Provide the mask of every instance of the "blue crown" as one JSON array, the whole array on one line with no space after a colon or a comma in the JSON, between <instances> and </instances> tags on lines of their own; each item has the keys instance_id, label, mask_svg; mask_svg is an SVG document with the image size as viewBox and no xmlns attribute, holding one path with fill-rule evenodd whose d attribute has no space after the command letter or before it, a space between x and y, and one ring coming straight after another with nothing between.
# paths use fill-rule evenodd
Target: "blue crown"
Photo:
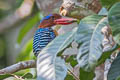
<instances>
[{"instance_id":1,"label":"blue crown","mask_svg":"<svg viewBox=\"0 0 120 80\"><path fill-rule=\"evenodd\" d=\"M50 18L50 17L54 15L50 14L47 16L45 16L41 21L40 19L40 23L44 20L46 20Z\"/></svg>"}]
</instances>

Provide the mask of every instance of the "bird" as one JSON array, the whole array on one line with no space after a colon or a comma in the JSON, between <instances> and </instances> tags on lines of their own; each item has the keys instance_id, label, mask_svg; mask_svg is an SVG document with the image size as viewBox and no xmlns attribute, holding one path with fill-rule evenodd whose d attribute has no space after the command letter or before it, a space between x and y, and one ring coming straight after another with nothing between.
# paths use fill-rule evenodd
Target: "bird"
<instances>
[{"instance_id":1,"label":"bird","mask_svg":"<svg viewBox=\"0 0 120 80\"><path fill-rule=\"evenodd\" d=\"M54 13L52 14L50 14L46 16L41 20L40 21L38 28L35 33L34 35L33 42L33 52L36 57L37 57L41 50L48 45L48 43L52 41L57 35L57 32L55 30L54 31L52 27L56 25L67 25L72 24L72 23L77 21L77 19L71 18L66 18L58 14Z\"/></svg>"}]
</instances>

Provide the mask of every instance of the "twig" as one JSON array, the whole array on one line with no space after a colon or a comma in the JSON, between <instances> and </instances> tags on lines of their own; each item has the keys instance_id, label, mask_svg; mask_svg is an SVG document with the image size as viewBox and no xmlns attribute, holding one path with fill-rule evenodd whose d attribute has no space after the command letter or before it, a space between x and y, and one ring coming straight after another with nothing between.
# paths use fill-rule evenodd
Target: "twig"
<instances>
[{"instance_id":1,"label":"twig","mask_svg":"<svg viewBox=\"0 0 120 80\"><path fill-rule=\"evenodd\" d=\"M75 79L76 80L80 80L69 68L68 71Z\"/></svg>"},{"instance_id":2,"label":"twig","mask_svg":"<svg viewBox=\"0 0 120 80\"><path fill-rule=\"evenodd\" d=\"M68 73L72 75L75 79L76 80L81 80L74 74L72 66L70 64L66 64L68 71Z\"/></svg>"},{"instance_id":3,"label":"twig","mask_svg":"<svg viewBox=\"0 0 120 80\"><path fill-rule=\"evenodd\" d=\"M24 80L22 77L14 74L11 74L15 79L20 80Z\"/></svg>"},{"instance_id":4,"label":"twig","mask_svg":"<svg viewBox=\"0 0 120 80\"><path fill-rule=\"evenodd\" d=\"M36 61L34 60L28 60L30 61L25 61L14 64L8 67L4 68L0 70L0 75L13 73L18 71L21 70L29 68L35 68L36 66Z\"/></svg>"}]
</instances>

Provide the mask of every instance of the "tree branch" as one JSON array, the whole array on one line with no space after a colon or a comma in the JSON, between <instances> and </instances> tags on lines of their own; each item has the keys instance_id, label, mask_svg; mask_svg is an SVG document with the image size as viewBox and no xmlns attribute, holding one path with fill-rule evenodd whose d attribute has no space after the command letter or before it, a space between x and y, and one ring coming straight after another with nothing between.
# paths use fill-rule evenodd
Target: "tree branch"
<instances>
[{"instance_id":1,"label":"tree branch","mask_svg":"<svg viewBox=\"0 0 120 80\"><path fill-rule=\"evenodd\" d=\"M18 71L21 70L29 68L35 68L36 66L36 61L34 60L28 60L30 61L25 61L14 64L8 67L4 68L0 70L0 75L5 74L13 73Z\"/></svg>"},{"instance_id":2,"label":"tree branch","mask_svg":"<svg viewBox=\"0 0 120 80\"><path fill-rule=\"evenodd\" d=\"M63 2L60 8L60 14L64 16L72 17L80 19L84 17L92 14L97 13L99 12L101 8L101 4L100 4L99 0L63 0Z\"/></svg>"}]
</instances>

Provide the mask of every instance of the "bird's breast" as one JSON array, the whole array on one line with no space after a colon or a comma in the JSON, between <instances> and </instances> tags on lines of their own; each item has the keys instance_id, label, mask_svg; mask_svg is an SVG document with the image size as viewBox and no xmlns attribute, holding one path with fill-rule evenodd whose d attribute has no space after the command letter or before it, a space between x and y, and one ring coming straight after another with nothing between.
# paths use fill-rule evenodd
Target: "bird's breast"
<instances>
[{"instance_id":1,"label":"bird's breast","mask_svg":"<svg viewBox=\"0 0 120 80\"><path fill-rule=\"evenodd\" d=\"M52 28L39 28L34 35L33 44L33 52L35 53L36 57L40 51L50 42L56 37L56 34Z\"/></svg>"}]
</instances>

